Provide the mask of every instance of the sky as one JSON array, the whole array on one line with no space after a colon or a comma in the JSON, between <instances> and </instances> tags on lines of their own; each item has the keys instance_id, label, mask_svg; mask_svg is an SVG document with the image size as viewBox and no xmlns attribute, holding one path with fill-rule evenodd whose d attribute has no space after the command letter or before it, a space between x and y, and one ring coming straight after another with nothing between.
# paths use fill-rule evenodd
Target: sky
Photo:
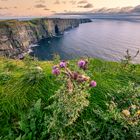
<instances>
[{"instance_id":1,"label":"sky","mask_svg":"<svg viewBox=\"0 0 140 140\"><path fill-rule=\"evenodd\" d=\"M5 17L9 16L10 17L14 16L19 17L26 16L30 17L31 16L46 16L57 13L70 12L82 12L91 11L95 9L98 9L106 7L107 8L129 7L134 7L140 5L140 0L0 0L0 17Z\"/></svg>"}]
</instances>

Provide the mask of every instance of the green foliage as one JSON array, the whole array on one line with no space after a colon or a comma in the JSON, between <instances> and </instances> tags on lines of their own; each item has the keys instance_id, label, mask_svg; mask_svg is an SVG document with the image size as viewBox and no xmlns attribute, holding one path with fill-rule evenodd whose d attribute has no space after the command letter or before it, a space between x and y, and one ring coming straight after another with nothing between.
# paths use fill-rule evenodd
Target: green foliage
<instances>
[{"instance_id":1,"label":"green foliage","mask_svg":"<svg viewBox=\"0 0 140 140\"><path fill-rule=\"evenodd\" d=\"M128 49L127 48L126 55L123 57L125 58L121 60L121 62L125 68L127 66L130 64L131 64L132 61L138 56L139 52L139 49L134 56L131 56Z\"/></svg>"},{"instance_id":2,"label":"green foliage","mask_svg":"<svg viewBox=\"0 0 140 140\"><path fill-rule=\"evenodd\" d=\"M57 54L53 54L53 62L54 64L58 64L60 60L60 56Z\"/></svg>"},{"instance_id":3,"label":"green foliage","mask_svg":"<svg viewBox=\"0 0 140 140\"><path fill-rule=\"evenodd\" d=\"M29 68L34 67L32 66L37 66L39 64L38 60L34 57L29 56L31 55L26 55L23 61L24 62L26 67Z\"/></svg>"},{"instance_id":4,"label":"green foliage","mask_svg":"<svg viewBox=\"0 0 140 140\"><path fill-rule=\"evenodd\" d=\"M122 64L94 59L90 59L88 70L84 71L79 71L75 65L77 62L74 60L70 61L69 66L72 71L77 71L92 78L97 81L97 88L88 88L88 83L77 84L77 81L69 80L63 75L55 78L51 73L52 62L40 62L29 58L22 61L0 59L0 84L0 140L44 140L48 139L53 140L61 139L66 140L108 140L140 140L140 72L140 65L135 65L132 71L130 63L126 68L122 68ZM16 66L12 68L10 65ZM9 65L5 63L12 63ZM56 62L58 62L58 58Z\"/></svg>"},{"instance_id":5,"label":"green foliage","mask_svg":"<svg viewBox=\"0 0 140 140\"><path fill-rule=\"evenodd\" d=\"M128 117L124 116L122 112L123 109L127 109L124 107L120 108L119 104L118 103L121 97L113 101L112 100L115 96L115 94L110 93L109 92L107 96L108 98L107 108L105 109L102 107L98 106L98 104L94 104L94 108L91 108L91 106L81 114L80 118L74 125L70 126L66 134L64 135L68 137L65 139L81 139L83 140L88 139L103 140L101 139L110 140L114 139L116 140L120 140L120 139L124 140L131 139L138 140L140 136L140 115L138 118L137 111L140 109L139 104L136 108L134 112L135 112L134 115L131 111L131 115ZM131 84L127 87L123 87L121 92L120 95L127 94L127 92L132 92L131 96L132 95L137 95L138 99L139 97L139 92L137 88L132 86L132 84ZM133 101L133 105L137 104L137 100ZM131 98L127 99L131 101ZM96 100L92 100L93 103ZM129 121L131 120L132 122Z\"/></svg>"},{"instance_id":6,"label":"green foliage","mask_svg":"<svg viewBox=\"0 0 140 140\"><path fill-rule=\"evenodd\" d=\"M10 80L11 76L9 73L5 72L1 73L0 74L0 85L4 85L5 84Z\"/></svg>"},{"instance_id":7,"label":"green foliage","mask_svg":"<svg viewBox=\"0 0 140 140\"><path fill-rule=\"evenodd\" d=\"M56 93L55 95L51 97L51 100L53 100L53 102L50 106L46 107L47 110L52 112L52 116L51 114L49 118L50 118L48 128L50 133L54 134L55 135L51 137L63 139L64 136L65 138L64 130L65 132L65 129L76 122L76 121L80 116L81 112L89 105L89 100L88 102L87 98L89 95L86 91L82 89L82 87L75 85L75 86L72 92L69 92L68 89L65 84L60 87L60 88Z\"/></svg>"},{"instance_id":8,"label":"green foliage","mask_svg":"<svg viewBox=\"0 0 140 140\"><path fill-rule=\"evenodd\" d=\"M113 100L112 101L116 102L118 107L121 109L130 107L131 106L135 104L137 106L139 106L140 104L140 90L138 86L133 83L128 83L130 84L126 87L122 88L120 87L117 92L113 98L113 99L111 98L113 97L109 97Z\"/></svg>"},{"instance_id":9,"label":"green foliage","mask_svg":"<svg viewBox=\"0 0 140 140\"><path fill-rule=\"evenodd\" d=\"M93 114L98 117L94 123L95 123L95 128L98 127L100 127L98 131L97 130L97 134L100 134L100 138L98 139L138 139L140 136L140 119L137 115L136 117L136 113L140 108L140 92L138 88L133 86L134 85L130 83L126 88L126 86L117 90L115 94L110 93L109 92L107 96L108 98L107 108L105 111L101 109L97 108L94 111L93 109ZM130 112L130 116L127 117L121 112L126 109L131 110L132 105L136 105L137 106L135 112L134 110L135 113Z\"/></svg>"},{"instance_id":10,"label":"green foliage","mask_svg":"<svg viewBox=\"0 0 140 140\"><path fill-rule=\"evenodd\" d=\"M44 121L45 121L43 117L44 117L44 114L42 110L41 109L41 99L39 99L34 105L34 107L30 109L27 115L27 116L22 115L21 117L21 121L19 123L20 134L18 138L16 139L23 140L25 139L30 140L36 140L36 138L42 137L42 129L45 124L44 125Z\"/></svg>"}]
</instances>

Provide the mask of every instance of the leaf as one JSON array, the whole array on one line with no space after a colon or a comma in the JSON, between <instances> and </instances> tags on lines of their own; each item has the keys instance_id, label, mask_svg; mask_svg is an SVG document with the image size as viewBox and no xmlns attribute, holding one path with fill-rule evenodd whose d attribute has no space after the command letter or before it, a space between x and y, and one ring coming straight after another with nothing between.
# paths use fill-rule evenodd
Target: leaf
<instances>
[{"instance_id":1,"label":"leaf","mask_svg":"<svg viewBox=\"0 0 140 140\"><path fill-rule=\"evenodd\" d=\"M19 137L14 140L22 140L21 134Z\"/></svg>"},{"instance_id":2,"label":"leaf","mask_svg":"<svg viewBox=\"0 0 140 140\"><path fill-rule=\"evenodd\" d=\"M38 114L40 112L41 108L41 99L40 99L35 103L34 108L34 109Z\"/></svg>"}]
</instances>

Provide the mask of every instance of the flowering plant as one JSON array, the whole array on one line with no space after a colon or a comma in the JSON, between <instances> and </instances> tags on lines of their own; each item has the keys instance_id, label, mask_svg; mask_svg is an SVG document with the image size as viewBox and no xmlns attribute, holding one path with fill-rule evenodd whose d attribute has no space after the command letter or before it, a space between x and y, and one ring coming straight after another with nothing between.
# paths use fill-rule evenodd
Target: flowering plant
<instances>
[{"instance_id":1,"label":"flowering plant","mask_svg":"<svg viewBox=\"0 0 140 140\"><path fill-rule=\"evenodd\" d=\"M58 64L60 65L57 65L53 66L52 70L52 74L57 76L61 74L61 73L65 74L66 77L67 75L67 79L72 85L72 81L77 81L78 83L89 82L89 86L92 87L96 87L97 84L96 81L90 79L90 77L84 75L79 73L80 72L75 71L71 71L68 67L68 62L64 61L62 61ZM85 70L87 69L88 61L86 60L79 60L78 63L77 62L79 68Z\"/></svg>"},{"instance_id":2,"label":"flowering plant","mask_svg":"<svg viewBox=\"0 0 140 140\"><path fill-rule=\"evenodd\" d=\"M96 82L96 81L89 79L91 78L85 75L87 74L83 74L84 72L83 70L85 70L87 69L88 61L82 60L81 60L77 62L79 68L82 69L82 71L81 72L77 71L71 70L69 63L65 61L61 61L58 65L53 66L52 70L52 74L55 75L60 82L62 81L62 86L56 91L55 95L50 98L52 104L46 108L53 112L51 116L50 115L51 121L49 122L51 122L49 126L51 132L52 131L61 133L65 128L66 127L73 124L77 119L80 115L83 110L89 105L89 101L88 99L89 95L88 90L90 87L94 87L97 85ZM53 99L53 103L52 101ZM55 131L54 129L55 127Z\"/></svg>"}]
</instances>

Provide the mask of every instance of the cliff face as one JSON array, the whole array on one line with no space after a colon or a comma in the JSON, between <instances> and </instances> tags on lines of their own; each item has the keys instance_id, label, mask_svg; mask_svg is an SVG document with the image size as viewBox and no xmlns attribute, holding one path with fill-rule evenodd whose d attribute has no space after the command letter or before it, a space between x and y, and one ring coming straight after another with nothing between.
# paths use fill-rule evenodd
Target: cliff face
<instances>
[{"instance_id":1,"label":"cliff face","mask_svg":"<svg viewBox=\"0 0 140 140\"><path fill-rule=\"evenodd\" d=\"M11 57L15 57L19 54L27 51L28 47L32 44L35 43L44 38L52 37L52 36L65 31L66 29L79 26L80 23L90 22L90 20L88 19L34 19L36 20L22 21L14 20L4 21L0 21L0 55L3 55Z\"/></svg>"}]
</instances>

